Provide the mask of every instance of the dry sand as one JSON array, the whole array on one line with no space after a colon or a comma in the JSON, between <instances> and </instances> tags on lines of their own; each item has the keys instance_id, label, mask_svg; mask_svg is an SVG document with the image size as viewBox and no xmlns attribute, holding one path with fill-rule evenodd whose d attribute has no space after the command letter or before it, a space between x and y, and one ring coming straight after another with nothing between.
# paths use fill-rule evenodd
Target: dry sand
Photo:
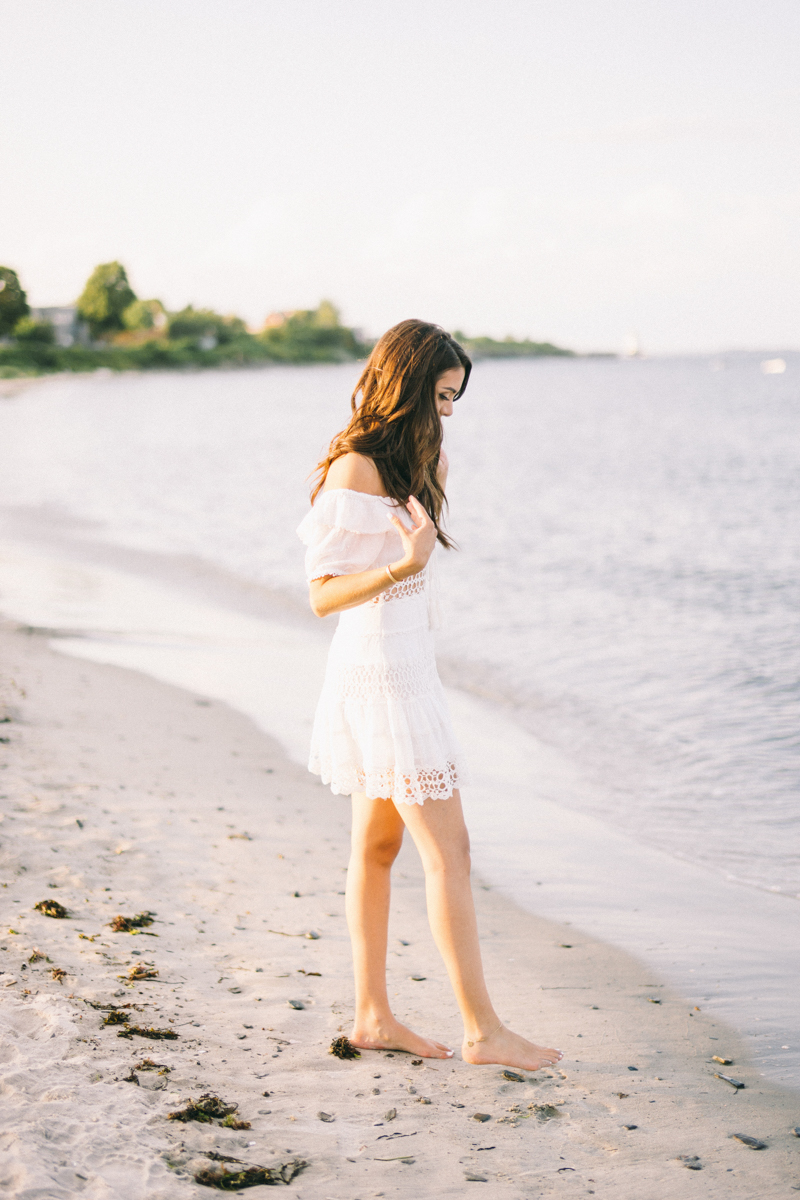
<instances>
[{"instance_id":1,"label":"dry sand","mask_svg":"<svg viewBox=\"0 0 800 1200\"><path fill-rule=\"evenodd\" d=\"M300 1158L309 1164L290 1185L293 1194L311 1200L387 1197L627 1197L631 1200L790 1196L800 1190L800 1097L767 1083L754 1071L734 1033L691 1007L630 956L566 927L535 918L475 881L488 976L502 1017L523 1033L566 1050L561 1068L507 1081L501 1069L367 1052L351 1062L327 1054L331 1039L347 1031L353 1000L343 902L350 809L295 765L246 718L222 706L128 671L57 655L41 634L20 632L7 623L1 634L2 812L0 999L2 1104L0 1189L19 1200L76 1196L152 1200L212 1195L192 1178L218 1154L266 1167ZM423 1031L459 1046L459 1018L427 927L421 871L412 846L397 863L389 974L398 1015ZM248 1130L169 1120L166 1115L208 1091L235 1105ZM102 1021L113 1010L141 1027L173 1030L176 1040L151 1040ZM136 934L111 932L113 916L154 912L154 923ZM40 900L58 900L70 917L56 920L33 910ZM737 1132L765 1141L759 1152L731 1138ZM150 980L125 982L136 966L158 974ZM745 1082L739 1092L714 1076L715 1069ZM729 1068L712 1063L713 1054L734 1060ZM147 1057L163 1067L135 1069ZM678 1156L698 1156L690 1170Z\"/></svg>"}]
</instances>

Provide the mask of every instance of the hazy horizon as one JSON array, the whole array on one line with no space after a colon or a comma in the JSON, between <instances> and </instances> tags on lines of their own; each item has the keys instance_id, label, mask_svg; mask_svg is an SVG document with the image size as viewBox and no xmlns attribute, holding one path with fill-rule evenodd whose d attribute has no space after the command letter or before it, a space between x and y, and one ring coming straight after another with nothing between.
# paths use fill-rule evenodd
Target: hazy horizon
<instances>
[{"instance_id":1,"label":"hazy horizon","mask_svg":"<svg viewBox=\"0 0 800 1200\"><path fill-rule=\"evenodd\" d=\"M333 5L307 0L286 6L252 0L175 0L109 7L98 0L74 0L68 5L0 0L5 45L0 143L7 169L0 198L0 262L17 270L34 306L72 302L97 262L120 259L140 297L158 296L172 310L193 302L260 323L270 310L314 307L323 296L336 301L346 321L373 335L405 316L421 316L474 335L530 337L585 351L618 350L633 333L649 354L800 349L800 164L796 150L800 97L796 68L800 11L786 0L693 4L685 0L579 0L446 4L439 0L408 0L402 7L356 0Z\"/></svg>"}]
</instances>

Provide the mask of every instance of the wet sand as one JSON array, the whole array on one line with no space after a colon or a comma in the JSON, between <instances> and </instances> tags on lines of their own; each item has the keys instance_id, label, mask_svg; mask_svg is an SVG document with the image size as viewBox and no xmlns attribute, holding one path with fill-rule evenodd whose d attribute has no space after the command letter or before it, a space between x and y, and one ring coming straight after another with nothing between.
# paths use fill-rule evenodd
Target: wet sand
<instances>
[{"instance_id":1,"label":"wet sand","mask_svg":"<svg viewBox=\"0 0 800 1200\"><path fill-rule=\"evenodd\" d=\"M683 1001L632 956L562 925L531 916L474 880L488 976L503 1019L527 1035L566 1050L561 1068L506 1080L501 1069L367 1052L353 1062L328 1055L330 1041L348 1030L353 1003L343 897L350 813L246 718L223 705L123 669L55 654L43 636L6 625L0 634L0 715L3 840L0 866L3 1132L0 1183L9 1196L163 1198L211 1195L193 1176L220 1163L212 1154L270 1167L298 1158L309 1163L289 1186L305 1199L484 1195L492 1197L779 1197L800 1190L800 1097L761 1078L732 1030ZM399 1017L457 1048L461 1037L457 1012L427 927L421 871L413 846L405 846L396 870L388 975ZM209 1091L221 1097L250 1129L169 1120L166 1116ZM153 912L153 923L132 934L110 929L114 916ZM58 901L70 915L56 920L33 909L41 900ZM132 1025L177 1033L170 1041L127 1035ZM767 1143L757 1151L730 1136L737 1132ZM745 1083L740 1091L714 1076L716 1070ZM112 1011L129 1023L103 1025Z\"/></svg>"}]
</instances>

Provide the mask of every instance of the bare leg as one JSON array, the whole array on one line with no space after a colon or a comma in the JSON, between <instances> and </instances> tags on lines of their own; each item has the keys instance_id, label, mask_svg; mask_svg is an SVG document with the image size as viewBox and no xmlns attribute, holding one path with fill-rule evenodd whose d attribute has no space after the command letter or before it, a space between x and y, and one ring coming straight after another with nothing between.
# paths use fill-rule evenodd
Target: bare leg
<instances>
[{"instance_id":1,"label":"bare leg","mask_svg":"<svg viewBox=\"0 0 800 1200\"><path fill-rule=\"evenodd\" d=\"M391 1011L386 986L386 964L391 868L402 844L404 824L393 802L353 794L352 846L346 889L346 910L352 946L355 981L355 1014L351 1042L360 1048L406 1050L421 1057L444 1058L452 1055L452 1051L442 1044L418 1035L397 1021Z\"/></svg>"},{"instance_id":2,"label":"bare leg","mask_svg":"<svg viewBox=\"0 0 800 1200\"><path fill-rule=\"evenodd\" d=\"M492 1063L533 1070L559 1062L562 1051L536 1045L505 1028L492 1005L484 979L470 879L469 839L463 817L460 796L457 790L450 799L427 800L424 805L400 804L398 809L419 850L425 871L429 919L434 938L443 958L461 1011L465 1029L462 1056L465 1061L476 1064Z\"/></svg>"}]
</instances>

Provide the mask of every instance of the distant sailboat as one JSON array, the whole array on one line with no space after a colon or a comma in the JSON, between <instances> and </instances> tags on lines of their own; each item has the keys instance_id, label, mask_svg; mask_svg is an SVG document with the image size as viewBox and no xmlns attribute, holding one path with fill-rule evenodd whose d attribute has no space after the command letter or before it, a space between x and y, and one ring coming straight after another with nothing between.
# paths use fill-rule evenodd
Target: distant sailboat
<instances>
[{"instance_id":1,"label":"distant sailboat","mask_svg":"<svg viewBox=\"0 0 800 1200\"><path fill-rule=\"evenodd\" d=\"M636 358L643 357L638 336L635 332L628 333L623 341L622 357L627 358Z\"/></svg>"}]
</instances>

